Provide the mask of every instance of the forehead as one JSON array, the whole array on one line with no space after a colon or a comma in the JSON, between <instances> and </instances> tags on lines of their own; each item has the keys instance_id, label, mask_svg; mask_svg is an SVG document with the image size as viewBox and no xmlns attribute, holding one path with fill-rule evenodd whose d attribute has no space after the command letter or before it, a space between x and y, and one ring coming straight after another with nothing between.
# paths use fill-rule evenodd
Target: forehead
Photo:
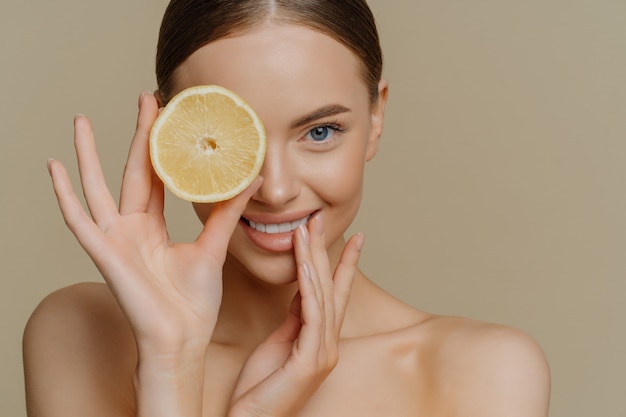
<instances>
[{"instance_id":1,"label":"forehead","mask_svg":"<svg viewBox=\"0 0 626 417\"><path fill-rule=\"evenodd\" d=\"M223 38L205 45L192 54L177 70L175 76L175 92L194 85L207 84L217 84L233 90L251 104L262 115L264 107L279 108L305 112L316 106L325 105L330 102L343 104L347 101L363 101L368 104L368 92L360 73L358 58L346 47L326 34L302 26L283 24L268 24L260 28L231 37Z\"/></svg>"}]
</instances>

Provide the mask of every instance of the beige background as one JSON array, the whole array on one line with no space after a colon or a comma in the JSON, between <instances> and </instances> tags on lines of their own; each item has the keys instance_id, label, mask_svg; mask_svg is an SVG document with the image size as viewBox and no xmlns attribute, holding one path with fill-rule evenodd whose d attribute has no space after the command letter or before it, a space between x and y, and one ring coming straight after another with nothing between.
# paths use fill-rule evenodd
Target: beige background
<instances>
[{"instance_id":1,"label":"beige background","mask_svg":"<svg viewBox=\"0 0 626 417\"><path fill-rule=\"evenodd\" d=\"M545 349L553 371L552 417L626 416L626 330L625 326L626 260L626 3L622 0L439 1L371 0L383 38L391 97L381 154L369 166L364 207L354 227L369 234L362 267L380 284L415 306L438 313L462 315L514 325L532 334ZM2 416L24 416L20 339L25 322L38 301L53 289L83 280L99 280L97 273L64 226L51 191L45 167L48 156L68 162L76 179L71 141L73 114L86 112L95 122L104 165L111 187L117 191L134 120L138 92L155 87L152 71L157 29L166 0L42 1L3 2L0 6L0 40L1 126L0 177L1 326L3 334L0 355ZM168 215L174 238L190 238L198 225L187 205L172 199Z\"/></svg>"}]
</instances>

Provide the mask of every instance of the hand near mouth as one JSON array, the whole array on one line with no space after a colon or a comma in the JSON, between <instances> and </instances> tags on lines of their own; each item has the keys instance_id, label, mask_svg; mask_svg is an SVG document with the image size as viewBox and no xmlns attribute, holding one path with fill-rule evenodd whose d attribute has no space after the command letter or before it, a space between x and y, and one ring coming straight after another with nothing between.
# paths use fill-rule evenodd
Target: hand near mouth
<instances>
[{"instance_id":1,"label":"hand near mouth","mask_svg":"<svg viewBox=\"0 0 626 417\"><path fill-rule=\"evenodd\" d=\"M338 346L344 317L364 239L362 234L355 235L347 242L335 271L331 272L325 245L323 219L319 212L305 225L299 226L294 235L294 245L299 287L299 291L293 299L288 316L281 326L276 330L251 354L243 368L234 391L229 417L266 415L277 416L294 416L299 411L332 371L338 362Z\"/></svg>"}]
</instances>

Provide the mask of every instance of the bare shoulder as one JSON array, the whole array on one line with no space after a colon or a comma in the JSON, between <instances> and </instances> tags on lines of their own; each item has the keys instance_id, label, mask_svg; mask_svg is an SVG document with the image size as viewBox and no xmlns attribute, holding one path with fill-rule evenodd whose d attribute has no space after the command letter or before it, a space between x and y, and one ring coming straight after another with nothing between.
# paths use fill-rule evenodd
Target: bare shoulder
<instances>
[{"instance_id":1,"label":"bare shoulder","mask_svg":"<svg viewBox=\"0 0 626 417\"><path fill-rule=\"evenodd\" d=\"M24 347L33 349L46 348L52 349L60 345L66 348L96 348L95 343L104 349L109 344L118 343L126 337L132 335L125 319L115 300L105 284L95 283L80 283L55 291L42 300L32 314L27 324L24 335Z\"/></svg>"},{"instance_id":2,"label":"bare shoulder","mask_svg":"<svg viewBox=\"0 0 626 417\"><path fill-rule=\"evenodd\" d=\"M454 404L453 415L490 417L488 416L506 416L542 417L547 416L550 391L550 374L545 355L535 340L526 333L512 327L482 322L465 318L438 316L434 316L416 327L422 327L420 333L428 335L425 352L432 366L431 371L437 376L435 389L452 396L450 404Z\"/></svg>"},{"instance_id":3,"label":"bare shoulder","mask_svg":"<svg viewBox=\"0 0 626 417\"><path fill-rule=\"evenodd\" d=\"M121 311L105 284L83 283L61 289L49 295L40 303L31 316L24 331L23 345L28 415L32 417L87 415L87 404L92 416L94 410L101 410L102 415L128 415L132 393L132 373L136 360L132 333Z\"/></svg>"}]
</instances>

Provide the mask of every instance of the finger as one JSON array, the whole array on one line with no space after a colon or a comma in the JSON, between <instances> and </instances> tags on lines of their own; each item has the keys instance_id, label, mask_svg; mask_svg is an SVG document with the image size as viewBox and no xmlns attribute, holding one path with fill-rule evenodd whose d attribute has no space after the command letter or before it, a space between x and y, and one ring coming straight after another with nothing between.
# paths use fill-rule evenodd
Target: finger
<instances>
[{"instance_id":1,"label":"finger","mask_svg":"<svg viewBox=\"0 0 626 417\"><path fill-rule=\"evenodd\" d=\"M91 123L85 116L80 115L75 117L74 126L74 142L78 160L78 164L82 187L86 202L90 212L95 222L103 229L107 227L113 217L118 213L116 204L106 184L97 152L94 135Z\"/></svg>"},{"instance_id":2,"label":"finger","mask_svg":"<svg viewBox=\"0 0 626 417\"><path fill-rule=\"evenodd\" d=\"M85 211L74 191L68 174L64 166L59 162L51 159L48 163L48 168L52 181L54 190L58 204L65 222L70 230L75 236L79 242L88 252L96 246L100 239L101 235L101 231Z\"/></svg>"},{"instance_id":3,"label":"finger","mask_svg":"<svg viewBox=\"0 0 626 417\"><path fill-rule=\"evenodd\" d=\"M301 312L303 323L298 346L299 351L305 356L319 364L319 361L325 362L328 349L328 326L333 327L334 321L328 311L324 292L319 273L313 265L313 258L310 233L307 226L301 225L294 235L294 250L298 267L298 281L302 299ZM331 341L335 337L331 333Z\"/></svg>"},{"instance_id":4,"label":"finger","mask_svg":"<svg viewBox=\"0 0 626 417\"><path fill-rule=\"evenodd\" d=\"M233 233L246 207L249 200L262 184L263 178L259 176L252 183L248 188L241 193L230 200L218 203L214 206L199 236L197 237L196 242L204 248L221 262L225 260L228 244Z\"/></svg>"},{"instance_id":5,"label":"finger","mask_svg":"<svg viewBox=\"0 0 626 417\"><path fill-rule=\"evenodd\" d=\"M327 335L327 339L330 343L335 337L334 325L335 321L334 285L326 248L325 233L322 215L318 212L311 220L308 225L311 237L311 251L314 269L319 277L319 283L322 294L322 303L327 323L326 327Z\"/></svg>"},{"instance_id":6,"label":"finger","mask_svg":"<svg viewBox=\"0 0 626 417\"><path fill-rule=\"evenodd\" d=\"M301 316L302 324L296 347L300 357L308 358L313 360L317 359L320 349L325 343L324 336L325 330L323 309L320 303L320 298L314 284L313 272L309 264L305 261L298 262L297 270L299 289L301 300L300 312Z\"/></svg>"},{"instance_id":7,"label":"finger","mask_svg":"<svg viewBox=\"0 0 626 417\"><path fill-rule=\"evenodd\" d=\"M349 299L351 294L352 286L357 270L357 266L364 243L365 237L363 234L359 233L350 238L343 250L338 264L333 277L335 285L334 289L335 301L335 326L337 333L337 337L339 337Z\"/></svg>"},{"instance_id":8,"label":"finger","mask_svg":"<svg viewBox=\"0 0 626 417\"><path fill-rule=\"evenodd\" d=\"M123 177L120 199L120 214L126 214L146 211L149 207L153 208L152 199L153 174L149 151L149 137L152 126L158 114L158 105L153 95L149 93L142 93L139 99L139 110L136 129L131 145Z\"/></svg>"},{"instance_id":9,"label":"finger","mask_svg":"<svg viewBox=\"0 0 626 417\"><path fill-rule=\"evenodd\" d=\"M324 284L332 286L332 275L327 252L325 234L323 218L321 213L316 213L308 223L308 227L311 237L311 247L313 259L315 267L324 279Z\"/></svg>"},{"instance_id":10,"label":"finger","mask_svg":"<svg viewBox=\"0 0 626 417\"><path fill-rule=\"evenodd\" d=\"M321 284L318 271L314 268L314 261L311 248L311 234L306 225L301 225L296 230L293 237L294 251L295 259L298 264L304 268L303 270L309 278L313 286L314 292L313 294L317 300L320 309L324 310L324 291Z\"/></svg>"},{"instance_id":11,"label":"finger","mask_svg":"<svg viewBox=\"0 0 626 417\"><path fill-rule=\"evenodd\" d=\"M164 199L165 201L164 184L153 170L151 177L152 182L150 196L146 210L147 212L162 215L164 210Z\"/></svg>"}]
</instances>

